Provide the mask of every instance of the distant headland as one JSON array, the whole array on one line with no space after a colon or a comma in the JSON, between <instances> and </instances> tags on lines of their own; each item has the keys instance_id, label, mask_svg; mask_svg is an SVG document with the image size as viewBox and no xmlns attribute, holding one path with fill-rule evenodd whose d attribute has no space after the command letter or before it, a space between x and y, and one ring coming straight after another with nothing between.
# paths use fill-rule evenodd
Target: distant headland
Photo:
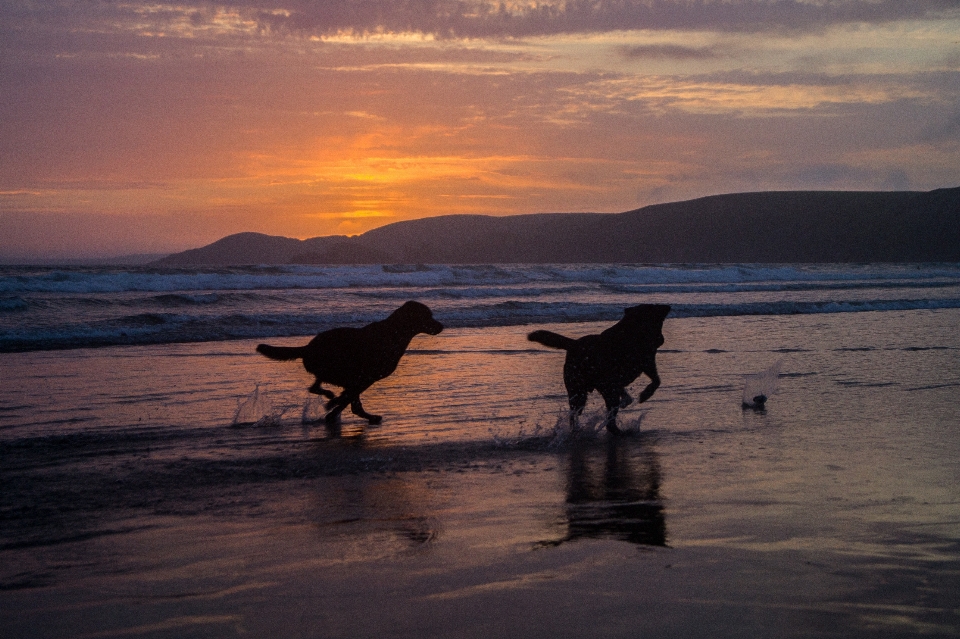
<instances>
[{"instance_id":1,"label":"distant headland","mask_svg":"<svg viewBox=\"0 0 960 639\"><path fill-rule=\"evenodd\" d=\"M152 263L163 266L217 266L263 264L524 263L669 263L960 262L960 187L923 192L784 191L717 195L681 202L653 205L622 213L548 213L508 216L450 215L393 223L356 236L324 236L303 240L253 233L233 234L206 246L170 255Z\"/></svg>"}]
</instances>

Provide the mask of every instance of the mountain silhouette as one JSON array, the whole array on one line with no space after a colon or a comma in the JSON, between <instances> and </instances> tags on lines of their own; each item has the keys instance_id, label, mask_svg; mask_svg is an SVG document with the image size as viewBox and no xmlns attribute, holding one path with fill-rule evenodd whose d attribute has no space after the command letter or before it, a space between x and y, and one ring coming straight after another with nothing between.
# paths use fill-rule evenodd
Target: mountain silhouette
<instances>
[{"instance_id":1,"label":"mountain silhouette","mask_svg":"<svg viewBox=\"0 0 960 639\"><path fill-rule=\"evenodd\" d=\"M203 247L167 256L154 264L166 266L277 264L461 263L656 263L687 262L710 263L753 262L781 263L838 262L960 262L960 187L923 192L857 192L825 191L763 192L711 196L682 202L653 205L618 214L578 213L552 213L505 216L449 215L393 223L356 236L326 236L303 240L252 233L238 233Z\"/></svg>"}]
</instances>

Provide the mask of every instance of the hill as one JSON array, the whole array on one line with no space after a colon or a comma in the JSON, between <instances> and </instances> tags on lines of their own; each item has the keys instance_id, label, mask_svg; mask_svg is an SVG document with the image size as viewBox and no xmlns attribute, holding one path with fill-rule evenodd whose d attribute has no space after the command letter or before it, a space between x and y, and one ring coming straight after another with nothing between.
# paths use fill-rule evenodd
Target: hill
<instances>
[{"instance_id":1,"label":"hill","mask_svg":"<svg viewBox=\"0 0 960 639\"><path fill-rule=\"evenodd\" d=\"M718 195L682 202L654 205L619 214L568 213L506 216L452 215L393 223L353 237L329 236L301 240L251 233L231 235L204 247L168 256L154 263L169 266L301 263L511 263L824 262L907 262L960 261L960 187L923 192L766 192Z\"/></svg>"}]
</instances>

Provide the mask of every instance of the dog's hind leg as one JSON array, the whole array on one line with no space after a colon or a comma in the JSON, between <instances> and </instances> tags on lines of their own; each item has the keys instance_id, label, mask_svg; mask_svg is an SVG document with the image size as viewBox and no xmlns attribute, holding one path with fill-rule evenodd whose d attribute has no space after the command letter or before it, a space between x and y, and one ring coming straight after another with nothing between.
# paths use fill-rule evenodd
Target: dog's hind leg
<instances>
[{"instance_id":1,"label":"dog's hind leg","mask_svg":"<svg viewBox=\"0 0 960 639\"><path fill-rule=\"evenodd\" d=\"M322 387L322 383L318 378L313 385L309 389L308 387L308 392L319 395L331 400L337 396L333 392L329 390Z\"/></svg>"},{"instance_id":2,"label":"dog's hind leg","mask_svg":"<svg viewBox=\"0 0 960 639\"><path fill-rule=\"evenodd\" d=\"M356 415L367 420L371 424L379 424L382 420L382 416L368 413L364 410L359 395L350 403L351 411Z\"/></svg>"},{"instance_id":3,"label":"dog's hind leg","mask_svg":"<svg viewBox=\"0 0 960 639\"><path fill-rule=\"evenodd\" d=\"M571 430L577 430L579 427L578 420L584 409L587 402L588 393L584 392L577 392L568 394L568 401L570 408L570 424Z\"/></svg>"},{"instance_id":4,"label":"dog's hind leg","mask_svg":"<svg viewBox=\"0 0 960 639\"><path fill-rule=\"evenodd\" d=\"M607 411L605 418L605 426L608 431L615 434L621 432L616 423L618 412L622 405L624 396L629 397L622 388L606 388L604 389L598 389L605 400Z\"/></svg>"}]
</instances>

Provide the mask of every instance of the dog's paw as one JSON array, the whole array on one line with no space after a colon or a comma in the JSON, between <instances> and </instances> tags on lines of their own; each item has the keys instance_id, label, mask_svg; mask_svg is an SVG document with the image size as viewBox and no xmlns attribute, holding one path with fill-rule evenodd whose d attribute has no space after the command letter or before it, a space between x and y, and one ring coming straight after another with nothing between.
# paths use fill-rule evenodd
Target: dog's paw
<instances>
[{"instance_id":1,"label":"dog's paw","mask_svg":"<svg viewBox=\"0 0 960 639\"><path fill-rule=\"evenodd\" d=\"M382 421L382 416L378 415L369 415L367 419L369 424L376 425L380 424Z\"/></svg>"}]
</instances>

